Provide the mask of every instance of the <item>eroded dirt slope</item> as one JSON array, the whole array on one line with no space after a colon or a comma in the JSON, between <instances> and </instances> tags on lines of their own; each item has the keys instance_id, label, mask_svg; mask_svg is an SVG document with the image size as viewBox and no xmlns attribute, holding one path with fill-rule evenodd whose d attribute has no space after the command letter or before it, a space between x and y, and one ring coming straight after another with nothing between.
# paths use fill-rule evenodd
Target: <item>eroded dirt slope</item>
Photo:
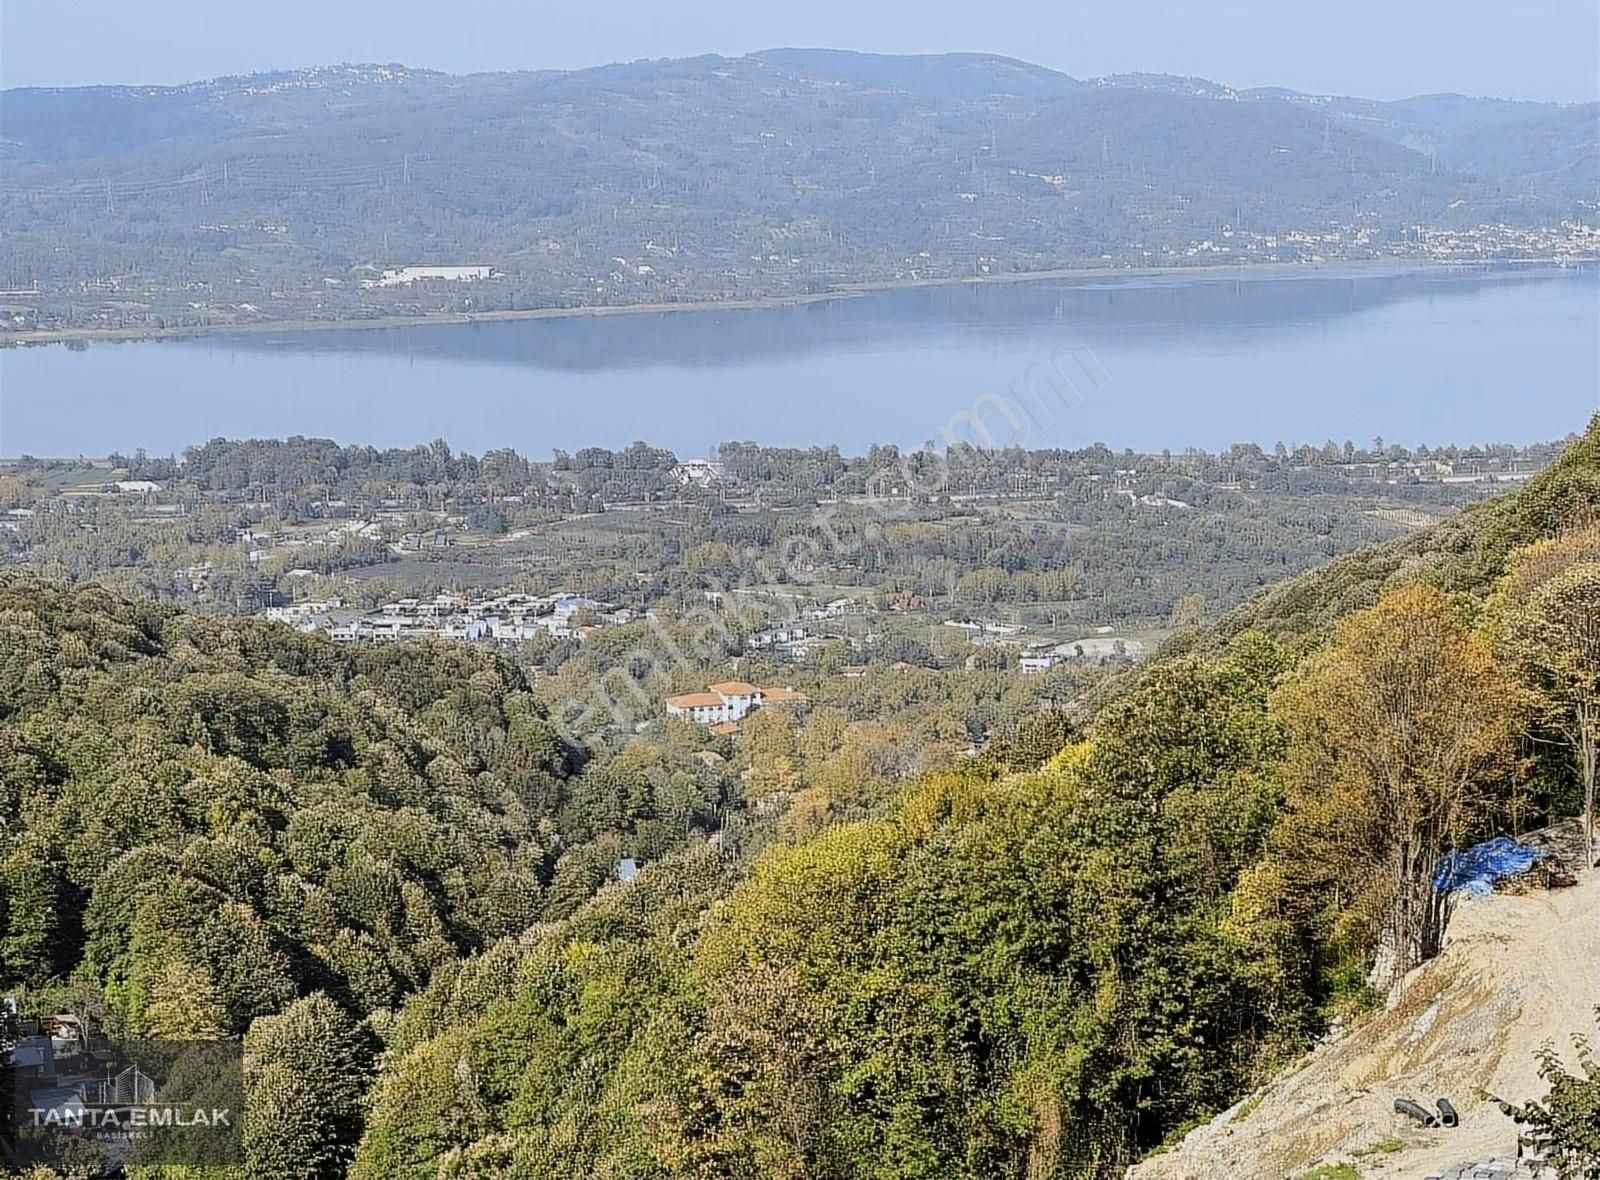
<instances>
[{"instance_id":1,"label":"eroded dirt slope","mask_svg":"<svg viewBox=\"0 0 1600 1180\"><path fill-rule=\"evenodd\" d=\"M1600 998L1600 871L1589 871L1573 887L1464 901L1456 911L1443 954L1414 974L1390 1008L1324 1046L1237 1106L1191 1133L1176 1149L1149 1159L1129 1171L1129 1180L1280 1180L1297 1177L1324 1162L1350 1162L1364 1179L1423 1180L1464 1161L1516 1156L1516 1127L1481 1094L1485 1091L1515 1102L1543 1096L1534 1055L1543 1043L1554 1042L1570 1062L1572 1036L1593 1031ZM1463 1118L1455 1130L1427 1130L1393 1113L1394 1099L1409 1096L1429 1106L1440 1096L1450 1098Z\"/></svg>"}]
</instances>

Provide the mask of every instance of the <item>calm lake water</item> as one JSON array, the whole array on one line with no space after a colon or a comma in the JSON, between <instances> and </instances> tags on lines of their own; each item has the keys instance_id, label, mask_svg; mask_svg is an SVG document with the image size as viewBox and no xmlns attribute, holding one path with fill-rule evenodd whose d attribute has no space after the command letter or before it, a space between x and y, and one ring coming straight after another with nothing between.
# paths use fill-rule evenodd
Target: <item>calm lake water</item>
<instances>
[{"instance_id":1,"label":"calm lake water","mask_svg":"<svg viewBox=\"0 0 1600 1180\"><path fill-rule=\"evenodd\" d=\"M1324 271L1286 277L1137 279L974 285L906 290L792 307L232 337L0 350L0 454L95 455L138 447L165 454L215 436L325 435L352 444L409 445L439 437L473 452L506 445L533 456L590 445L618 447L641 438L686 455L708 452L722 439L752 439L775 445L837 444L854 453L880 441L919 446L990 392L1004 391L1063 344L1087 345L1109 379L1099 386L1069 363L1084 400L1030 425L1027 446L1150 448L1382 438L1405 443L1537 441L1579 430L1600 401L1600 270L1591 267L1507 274L1417 271L1388 274ZM1003 440L1013 427L989 413L992 432Z\"/></svg>"}]
</instances>

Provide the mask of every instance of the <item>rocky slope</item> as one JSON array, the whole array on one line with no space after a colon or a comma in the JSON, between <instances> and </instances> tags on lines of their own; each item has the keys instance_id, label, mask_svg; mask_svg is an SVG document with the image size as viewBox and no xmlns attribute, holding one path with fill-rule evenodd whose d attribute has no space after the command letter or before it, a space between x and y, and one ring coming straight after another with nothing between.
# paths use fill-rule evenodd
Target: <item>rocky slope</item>
<instances>
[{"instance_id":1,"label":"rocky slope","mask_svg":"<svg viewBox=\"0 0 1600 1180\"><path fill-rule=\"evenodd\" d=\"M1452 922L1447 948L1437 959L1417 971L1388 1008L1343 1036L1329 1041L1262 1089L1187 1136L1175 1149L1152 1157L1129 1171L1127 1180L1295 1180L1322 1163L1349 1163L1363 1180L1420 1180L1449 1173L1462 1162L1515 1158L1517 1129L1485 1095L1517 1102L1543 1096L1545 1088L1537 1076L1535 1052L1550 1041L1569 1054L1572 1036L1592 1031L1600 996L1600 871L1590 870L1573 887L1463 901ZM1394 1099L1409 1097L1429 1106L1440 1096L1449 1098L1462 1115L1459 1129L1427 1130L1393 1112Z\"/></svg>"}]
</instances>

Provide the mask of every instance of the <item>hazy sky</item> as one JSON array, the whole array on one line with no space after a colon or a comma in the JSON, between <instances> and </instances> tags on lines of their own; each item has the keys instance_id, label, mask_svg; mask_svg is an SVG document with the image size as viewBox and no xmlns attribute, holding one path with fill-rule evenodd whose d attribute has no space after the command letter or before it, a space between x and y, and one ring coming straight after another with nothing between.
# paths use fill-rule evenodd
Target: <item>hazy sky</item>
<instances>
[{"instance_id":1,"label":"hazy sky","mask_svg":"<svg viewBox=\"0 0 1600 1180\"><path fill-rule=\"evenodd\" d=\"M982 0L927 0L884 4L861 0L795 0L771 4L741 0L554 0L267 0L263 3L208 0L0 0L0 80L5 86L180 82L223 74L344 61L399 62L454 71L583 66L621 60L712 52L734 54L781 45L829 46L886 52L989 51L1021 57L1080 76L1139 70L1201 75L1239 86L1279 84L1305 90L1387 98L1442 91L1570 101L1595 99L1600 88L1600 5L1594 0L1226 0Z\"/></svg>"}]
</instances>

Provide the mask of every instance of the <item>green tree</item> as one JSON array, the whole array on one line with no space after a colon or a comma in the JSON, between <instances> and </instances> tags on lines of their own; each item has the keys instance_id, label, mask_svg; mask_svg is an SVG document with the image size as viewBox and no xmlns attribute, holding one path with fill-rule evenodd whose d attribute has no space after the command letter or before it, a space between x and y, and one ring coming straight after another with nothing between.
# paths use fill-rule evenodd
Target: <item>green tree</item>
<instances>
[{"instance_id":1,"label":"green tree","mask_svg":"<svg viewBox=\"0 0 1600 1180\"><path fill-rule=\"evenodd\" d=\"M223 1038L228 1027L228 1015L220 991L205 968L179 957L164 957L150 964L140 979L145 998L139 1014L139 1026L145 1035L164 1039L205 1041Z\"/></svg>"},{"instance_id":2,"label":"green tree","mask_svg":"<svg viewBox=\"0 0 1600 1180\"><path fill-rule=\"evenodd\" d=\"M1519 1138L1535 1157L1544 1159L1562 1180L1600 1180L1600 1062L1587 1038L1575 1037L1574 1042L1578 1072L1570 1073L1552 1046L1546 1045L1538 1054L1540 1078L1550 1086L1546 1099L1517 1106L1501 1101L1501 1109L1526 1130Z\"/></svg>"},{"instance_id":3,"label":"green tree","mask_svg":"<svg viewBox=\"0 0 1600 1180\"><path fill-rule=\"evenodd\" d=\"M0 863L0 981L15 981L38 985L59 974L64 966L65 941L61 931L62 884L56 871L33 841L23 843Z\"/></svg>"},{"instance_id":4,"label":"green tree","mask_svg":"<svg viewBox=\"0 0 1600 1180\"><path fill-rule=\"evenodd\" d=\"M244 1130L247 1174L265 1180L316 1180L345 1175L362 1128L363 1102L373 1063L371 1037L324 993L315 993L293 1003L282 1014L255 1020L245 1040L246 1112Z\"/></svg>"}]
</instances>

